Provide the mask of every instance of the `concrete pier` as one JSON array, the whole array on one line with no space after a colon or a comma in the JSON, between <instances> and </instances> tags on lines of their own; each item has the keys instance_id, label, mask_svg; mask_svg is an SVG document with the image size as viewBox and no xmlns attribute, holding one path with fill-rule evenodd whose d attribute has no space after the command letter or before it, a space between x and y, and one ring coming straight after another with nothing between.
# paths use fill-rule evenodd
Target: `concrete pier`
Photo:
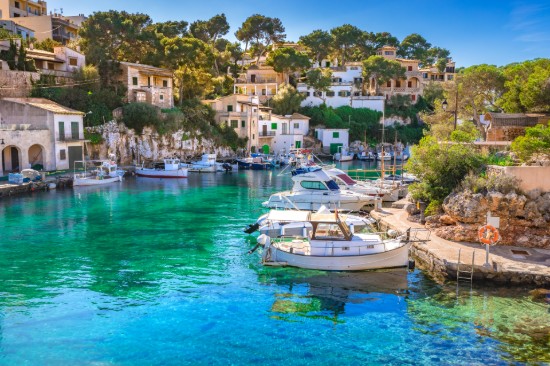
<instances>
[{"instance_id":1,"label":"concrete pier","mask_svg":"<svg viewBox=\"0 0 550 366\"><path fill-rule=\"evenodd\" d=\"M513 246L491 246L488 264L486 266L486 256L485 248L479 243L452 242L438 237L432 234L428 243L415 243L412 248L412 253L416 258L420 266L431 272L435 278L456 280L459 251L461 252L460 266L461 270L469 271L472 266L472 254L475 250L473 281L485 280L501 283L533 285L546 287L550 287L550 250L519 247ZM424 228L424 225L407 220L408 213L400 208L384 208L380 211L372 211L370 216L379 221L382 228L390 228L401 231L405 231L409 228Z\"/></svg>"}]
</instances>

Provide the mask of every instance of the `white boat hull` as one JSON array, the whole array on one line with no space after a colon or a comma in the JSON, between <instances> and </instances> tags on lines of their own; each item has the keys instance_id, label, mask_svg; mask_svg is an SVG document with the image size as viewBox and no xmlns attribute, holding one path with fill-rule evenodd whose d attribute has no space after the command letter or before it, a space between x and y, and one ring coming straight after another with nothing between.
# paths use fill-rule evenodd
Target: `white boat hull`
<instances>
[{"instance_id":1,"label":"white boat hull","mask_svg":"<svg viewBox=\"0 0 550 366\"><path fill-rule=\"evenodd\" d=\"M167 170L146 169L140 168L135 171L137 175L141 177L156 178L187 178L187 169L171 170L165 171Z\"/></svg>"},{"instance_id":2,"label":"white boat hull","mask_svg":"<svg viewBox=\"0 0 550 366\"><path fill-rule=\"evenodd\" d=\"M92 186L109 184L115 182L119 182L123 181L121 176L117 176L115 177L109 177L101 179L91 178L74 178L73 182L73 186Z\"/></svg>"},{"instance_id":3,"label":"white boat hull","mask_svg":"<svg viewBox=\"0 0 550 366\"><path fill-rule=\"evenodd\" d=\"M270 263L283 263L290 266L308 269L335 271L356 271L389 268L404 267L408 265L410 243L405 243L403 246L389 251L374 254L345 256L316 256L296 254L286 252L273 246L273 245L264 250L269 250Z\"/></svg>"},{"instance_id":4,"label":"white boat hull","mask_svg":"<svg viewBox=\"0 0 550 366\"><path fill-rule=\"evenodd\" d=\"M337 209L344 211L359 211L366 205L373 204L373 200L371 197L348 194L345 192L338 194L324 193L305 193L295 194L291 192L282 192L271 196L269 200L262 203L263 207L275 209L297 209L302 210L317 211L323 206L331 210Z\"/></svg>"}]
</instances>

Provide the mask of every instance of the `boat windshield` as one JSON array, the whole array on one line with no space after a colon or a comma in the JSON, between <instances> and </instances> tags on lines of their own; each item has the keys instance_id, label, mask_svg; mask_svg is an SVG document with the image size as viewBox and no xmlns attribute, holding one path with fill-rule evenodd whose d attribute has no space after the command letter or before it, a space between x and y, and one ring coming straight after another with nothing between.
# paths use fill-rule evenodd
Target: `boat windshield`
<instances>
[{"instance_id":1,"label":"boat windshield","mask_svg":"<svg viewBox=\"0 0 550 366\"><path fill-rule=\"evenodd\" d=\"M337 191L339 190L339 186L338 185L335 181L331 180L325 182L328 188L333 191Z\"/></svg>"},{"instance_id":2,"label":"boat windshield","mask_svg":"<svg viewBox=\"0 0 550 366\"><path fill-rule=\"evenodd\" d=\"M333 239L344 240L345 238L343 233L339 225L335 223L319 223L316 228L315 233L315 239Z\"/></svg>"}]
</instances>

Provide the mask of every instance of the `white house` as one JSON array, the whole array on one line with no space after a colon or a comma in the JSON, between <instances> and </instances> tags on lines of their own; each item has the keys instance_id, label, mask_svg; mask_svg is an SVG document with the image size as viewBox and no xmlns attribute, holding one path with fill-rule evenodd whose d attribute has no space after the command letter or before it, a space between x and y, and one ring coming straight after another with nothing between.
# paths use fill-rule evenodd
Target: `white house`
<instances>
[{"instance_id":1,"label":"white house","mask_svg":"<svg viewBox=\"0 0 550 366\"><path fill-rule=\"evenodd\" d=\"M46 170L62 170L73 169L75 160L83 160L84 142L83 119L84 113L67 108L49 100L40 98L5 98L0 100L0 145L1 155L0 176L5 175L9 172L18 171L35 166L41 166Z\"/></svg>"},{"instance_id":2,"label":"white house","mask_svg":"<svg viewBox=\"0 0 550 366\"><path fill-rule=\"evenodd\" d=\"M309 133L309 117L296 113L295 114L283 116L272 114L269 120L259 120L259 129L258 133L259 139L259 147L263 153L276 153L289 152L291 149L303 147L303 137Z\"/></svg>"},{"instance_id":3,"label":"white house","mask_svg":"<svg viewBox=\"0 0 550 366\"><path fill-rule=\"evenodd\" d=\"M320 128L315 130L315 137L322 142L322 148L323 152L327 153L334 154L338 152L339 147L345 148L349 148L349 129L326 129Z\"/></svg>"},{"instance_id":4,"label":"white house","mask_svg":"<svg viewBox=\"0 0 550 366\"><path fill-rule=\"evenodd\" d=\"M342 106L350 106L354 108L367 108L381 112L383 110L384 98L379 96L368 96L363 91L363 80L361 63L353 62L341 67L331 67L332 73L332 84L329 91L325 92L316 91L305 83L299 83L296 89L306 97L301 106L317 106L323 103L334 108Z\"/></svg>"}]
</instances>

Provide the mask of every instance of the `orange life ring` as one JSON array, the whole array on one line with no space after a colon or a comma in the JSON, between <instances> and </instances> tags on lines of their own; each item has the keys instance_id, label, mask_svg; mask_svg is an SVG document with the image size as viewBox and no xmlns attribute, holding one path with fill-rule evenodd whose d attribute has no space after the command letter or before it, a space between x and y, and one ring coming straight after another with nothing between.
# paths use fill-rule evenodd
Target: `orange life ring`
<instances>
[{"instance_id":1,"label":"orange life ring","mask_svg":"<svg viewBox=\"0 0 550 366\"><path fill-rule=\"evenodd\" d=\"M481 243L486 244L492 245L499 241L499 239L500 239L498 230L493 226L491 225L486 225L482 227L481 227L478 232L478 237Z\"/></svg>"}]
</instances>

